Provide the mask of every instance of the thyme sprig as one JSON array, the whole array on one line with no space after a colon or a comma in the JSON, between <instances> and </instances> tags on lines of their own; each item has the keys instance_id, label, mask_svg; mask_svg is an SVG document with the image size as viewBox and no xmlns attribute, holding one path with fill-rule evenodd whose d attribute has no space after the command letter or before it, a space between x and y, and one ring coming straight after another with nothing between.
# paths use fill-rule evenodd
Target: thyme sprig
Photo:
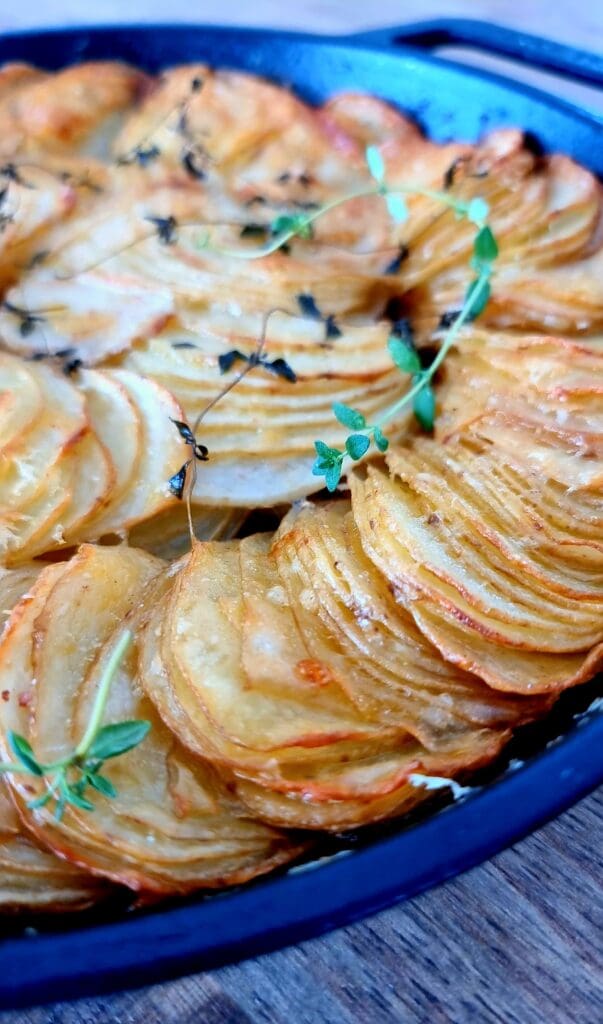
<instances>
[{"instance_id":1,"label":"thyme sprig","mask_svg":"<svg viewBox=\"0 0 603 1024\"><path fill-rule=\"evenodd\" d=\"M463 326L483 312L491 293L491 279L494 261L498 255L498 246L491 228L485 221L490 211L485 200L477 197L468 202L460 201L445 193L439 194L426 190L452 206L458 218L465 218L477 227L470 266L475 274L466 291L463 306L446 324L448 330L441 342L438 353L428 367L423 367L420 357L408 332L392 332L388 340L388 350L393 362L402 373L410 375L411 387L372 423L368 424L362 412L340 403L334 403L333 410L338 421L352 431L346 439L343 450L326 445L323 441L315 441L316 459L311 470L314 476L324 477L326 488L332 492L338 487L346 457L356 462L365 455L373 442L379 452L386 452L389 443L382 428L407 405L412 405L414 415L423 430L431 432L434 426L436 403L432 382ZM372 175L379 182L391 215L397 220L403 214L399 203L392 204L393 195L384 184L384 166L378 151L369 146L367 160Z\"/></svg>"},{"instance_id":2,"label":"thyme sprig","mask_svg":"<svg viewBox=\"0 0 603 1024\"><path fill-rule=\"evenodd\" d=\"M322 205L311 204L311 209L299 212L279 214L267 227L268 239L264 245L233 250L213 247L209 233L205 232L197 242L198 249L211 251L223 256L250 260L263 258L279 250L295 237L309 240L313 238L314 224L328 213L354 200L378 196L382 196L385 200L388 211L394 222L400 224L407 220L409 213L406 201L406 196L419 196L434 200L452 209L458 217L464 217L476 224L481 224L488 215L488 205L480 196L467 200L462 200L447 191L428 188L415 183L402 183L391 189L385 181L385 166L378 148L370 145L366 151L367 164L375 184L367 186L338 197Z\"/></svg>"},{"instance_id":3,"label":"thyme sprig","mask_svg":"<svg viewBox=\"0 0 603 1024\"><path fill-rule=\"evenodd\" d=\"M186 504L190 538L193 546L196 540L193 522L192 507L192 497L197 479L198 463L208 461L210 457L207 447L200 442L197 435L202 422L210 411L221 401L255 368L259 366L294 383L295 374L284 360L267 361L264 355L270 318L277 312L288 312L279 307L275 307L264 314L261 332L254 350L249 356L234 350L218 358L218 365L221 373L225 373L239 360L245 364L232 378L199 412L192 425L182 421L172 420L180 436L191 449L192 455L168 481L168 488L171 494L180 500L184 499Z\"/></svg>"},{"instance_id":4,"label":"thyme sprig","mask_svg":"<svg viewBox=\"0 0 603 1024\"><path fill-rule=\"evenodd\" d=\"M118 794L112 783L102 772L105 761L123 754L137 746L144 740L151 727L149 722L141 720L129 720L103 726L102 721L113 681L132 639L132 633L126 629L121 635L112 652L103 671L88 723L82 739L71 753L54 762L44 763L38 760L28 740L12 731L8 732L8 742L17 762L0 764L0 774L28 774L44 781L45 791L27 803L28 809L38 809L54 803L54 816L57 821L61 820L68 805L91 812L96 808L86 794L89 788L108 798L113 798Z\"/></svg>"}]
</instances>

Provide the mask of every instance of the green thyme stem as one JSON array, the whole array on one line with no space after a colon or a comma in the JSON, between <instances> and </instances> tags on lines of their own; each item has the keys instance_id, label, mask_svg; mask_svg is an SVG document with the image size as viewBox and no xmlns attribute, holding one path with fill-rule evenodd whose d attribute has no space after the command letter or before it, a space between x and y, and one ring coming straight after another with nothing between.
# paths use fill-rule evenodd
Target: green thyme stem
<instances>
[{"instance_id":1,"label":"green thyme stem","mask_svg":"<svg viewBox=\"0 0 603 1024\"><path fill-rule=\"evenodd\" d=\"M104 670L86 731L76 748L73 757L79 760L84 759L97 733L101 723L114 677L125 654L133 639L133 633L129 630L125 630L116 644Z\"/></svg>"},{"instance_id":2,"label":"green thyme stem","mask_svg":"<svg viewBox=\"0 0 603 1024\"><path fill-rule=\"evenodd\" d=\"M465 304L446 337L439 351L431 364L421 375L418 381L392 406L388 409L376 420L374 425L380 427L394 416L420 392L431 380L444 361L450 349L454 343L461 329L471 314L474 307L478 305L483 292L489 283L489 273L482 273L479 278L470 298Z\"/></svg>"},{"instance_id":3,"label":"green thyme stem","mask_svg":"<svg viewBox=\"0 0 603 1024\"><path fill-rule=\"evenodd\" d=\"M423 187L413 184L399 186L392 190L383 185L362 189L334 199L315 210L304 215L299 215L299 222L293 227L277 235L268 245L249 250L214 249L207 245L203 246L223 256L251 260L265 257L275 252L299 233L300 226L309 227L327 213L353 200L375 196L395 196L418 195L435 200L460 212L464 212L467 206L467 202L456 199L448 193Z\"/></svg>"}]
</instances>

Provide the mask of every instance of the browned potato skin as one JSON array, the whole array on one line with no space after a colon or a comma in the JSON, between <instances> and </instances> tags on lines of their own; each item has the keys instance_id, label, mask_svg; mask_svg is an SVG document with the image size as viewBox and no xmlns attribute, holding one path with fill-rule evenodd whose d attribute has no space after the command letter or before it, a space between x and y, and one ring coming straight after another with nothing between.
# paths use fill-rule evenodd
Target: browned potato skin
<instances>
[{"instance_id":1,"label":"browned potato skin","mask_svg":"<svg viewBox=\"0 0 603 1024\"><path fill-rule=\"evenodd\" d=\"M82 144L100 121L112 114L124 111L137 101L149 87L150 79L145 73L118 62L89 62L68 68L49 77L38 72L13 67L8 76L12 86L3 102L2 80L0 78L0 116L4 115L9 125L13 125L14 136L22 145L51 150L62 150L72 153Z\"/></svg>"}]
</instances>

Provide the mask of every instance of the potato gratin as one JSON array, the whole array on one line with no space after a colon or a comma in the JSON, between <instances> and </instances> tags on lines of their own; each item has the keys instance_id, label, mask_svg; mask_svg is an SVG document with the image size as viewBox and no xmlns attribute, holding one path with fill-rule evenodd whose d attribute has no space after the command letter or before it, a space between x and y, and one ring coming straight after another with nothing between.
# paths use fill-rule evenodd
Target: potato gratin
<instances>
[{"instance_id":1,"label":"potato gratin","mask_svg":"<svg viewBox=\"0 0 603 1024\"><path fill-rule=\"evenodd\" d=\"M145 898L239 883L310 853L320 831L337 833L408 812L431 794L430 780L462 779L497 756L518 726L544 716L562 690L593 678L603 662L603 202L596 177L563 155L535 156L518 129L500 129L475 145L429 142L405 116L375 97L350 92L312 109L289 91L251 75L186 65L154 78L119 63L88 63L53 74L15 63L0 69L0 604L6 622L0 643L0 909L38 911L80 909L127 886ZM125 628L133 635L120 660L114 654Z\"/></svg>"}]
</instances>

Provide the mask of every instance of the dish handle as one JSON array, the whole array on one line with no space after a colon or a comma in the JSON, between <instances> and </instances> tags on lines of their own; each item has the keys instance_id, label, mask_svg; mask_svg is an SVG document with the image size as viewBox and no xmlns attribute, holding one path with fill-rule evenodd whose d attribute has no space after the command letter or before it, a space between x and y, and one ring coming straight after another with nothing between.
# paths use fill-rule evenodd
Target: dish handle
<instances>
[{"instance_id":1,"label":"dish handle","mask_svg":"<svg viewBox=\"0 0 603 1024\"><path fill-rule=\"evenodd\" d=\"M468 46L490 54L510 58L543 70L577 81L585 82L603 88L603 59L594 53L509 28L471 19L438 19L358 33L351 37L354 42L387 49L405 46L428 50L443 46Z\"/></svg>"}]
</instances>

